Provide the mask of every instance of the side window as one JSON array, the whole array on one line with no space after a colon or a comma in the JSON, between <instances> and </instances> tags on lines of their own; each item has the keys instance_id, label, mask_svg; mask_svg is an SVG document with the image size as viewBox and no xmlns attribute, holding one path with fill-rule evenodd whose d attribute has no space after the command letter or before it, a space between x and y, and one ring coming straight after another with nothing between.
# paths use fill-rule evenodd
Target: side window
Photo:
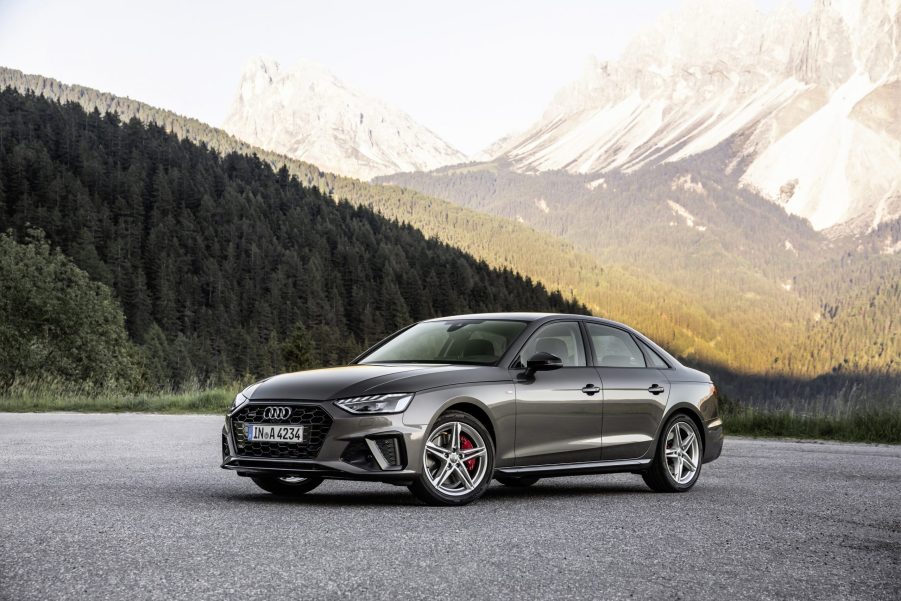
<instances>
[{"instance_id":1,"label":"side window","mask_svg":"<svg viewBox=\"0 0 901 601\"><path fill-rule=\"evenodd\" d=\"M603 367L646 367L645 359L631 335L620 329L593 323L586 323L587 328L596 359L596 366Z\"/></svg>"},{"instance_id":2,"label":"side window","mask_svg":"<svg viewBox=\"0 0 901 601\"><path fill-rule=\"evenodd\" d=\"M562 359L564 367L586 367L583 339L577 322L554 322L543 326L535 332L523 348L520 357L520 361L523 365L530 357L539 352L547 352Z\"/></svg>"},{"instance_id":3,"label":"side window","mask_svg":"<svg viewBox=\"0 0 901 601\"><path fill-rule=\"evenodd\" d=\"M667 369L670 367L659 354L642 341L639 339L639 343L644 351L649 360L651 366L660 369Z\"/></svg>"}]
</instances>

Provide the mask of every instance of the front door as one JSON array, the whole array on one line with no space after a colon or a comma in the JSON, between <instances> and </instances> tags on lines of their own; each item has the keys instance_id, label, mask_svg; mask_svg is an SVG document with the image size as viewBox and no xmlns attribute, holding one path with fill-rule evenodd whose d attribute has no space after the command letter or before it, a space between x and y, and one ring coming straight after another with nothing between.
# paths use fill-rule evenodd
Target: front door
<instances>
[{"instance_id":1,"label":"front door","mask_svg":"<svg viewBox=\"0 0 901 601\"><path fill-rule=\"evenodd\" d=\"M511 370L516 392L516 429L515 442L517 466L600 461L601 456L602 428L602 398L599 375L594 367L588 365L582 334L577 321L561 321L548 323L536 331L523 348L519 361L523 366L528 358L539 352L546 352L561 358L564 366L553 370L536 372L529 378L522 378L524 370L516 367Z\"/></svg>"},{"instance_id":2,"label":"front door","mask_svg":"<svg viewBox=\"0 0 901 601\"><path fill-rule=\"evenodd\" d=\"M669 390L669 382L662 371L652 366L647 366L645 357L632 335L622 329L595 323L586 322L594 362L603 387L603 446L601 455L603 460L625 460L643 457L651 450L656 432L666 406Z\"/></svg>"}]
</instances>

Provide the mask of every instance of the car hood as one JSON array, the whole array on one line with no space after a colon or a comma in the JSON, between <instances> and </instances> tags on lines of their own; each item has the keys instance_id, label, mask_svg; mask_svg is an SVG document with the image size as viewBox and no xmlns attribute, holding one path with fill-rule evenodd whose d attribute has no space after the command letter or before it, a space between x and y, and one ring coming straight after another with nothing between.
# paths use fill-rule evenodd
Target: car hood
<instances>
[{"instance_id":1,"label":"car hood","mask_svg":"<svg viewBox=\"0 0 901 601\"><path fill-rule=\"evenodd\" d=\"M448 385L500 380L506 376L506 370L495 367L461 365L385 364L353 365L344 367L312 370L279 375L260 382L249 395L252 400L330 400L368 394L411 392Z\"/></svg>"}]
</instances>

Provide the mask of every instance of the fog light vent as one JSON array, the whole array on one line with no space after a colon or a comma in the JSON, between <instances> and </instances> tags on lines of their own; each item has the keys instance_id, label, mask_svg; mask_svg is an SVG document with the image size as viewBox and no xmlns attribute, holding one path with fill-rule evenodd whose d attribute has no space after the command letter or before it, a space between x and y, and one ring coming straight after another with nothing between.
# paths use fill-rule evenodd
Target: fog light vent
<instances>
[{"instance_id":1,"label":"fog light vent","mask_svg":"<svg viewBox=\"0 0 901 601\"><path fill-rule=\"evenodd\" d=\"M369 470L385 471L398 470L403 468L405 464L405 457L400 437L383 435L376 438L367 438L354 440L349 443L342 455L342 460L354 466Z\"/></svg>"},{"instance_id":2,"label":"fog light vent","mask_svg":"<svg viewBox=\"0 0 901 601\"><path fill-rule=\"evenodd\" d=\"M394 467L401 465L397 438L391 437L393 438L383 438L374 440L375 444L389 466Z\"/></svg>"}]
</instances>

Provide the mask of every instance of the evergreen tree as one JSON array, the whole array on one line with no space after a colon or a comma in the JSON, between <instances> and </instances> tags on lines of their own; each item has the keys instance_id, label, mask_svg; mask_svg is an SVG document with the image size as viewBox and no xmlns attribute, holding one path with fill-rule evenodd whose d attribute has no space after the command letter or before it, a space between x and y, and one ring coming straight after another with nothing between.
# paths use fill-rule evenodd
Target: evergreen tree
<instances>
[{"instance_id":1,"label":"evergreen tree","mask_svg":"<svg viewBox=\"0 0 901 601\"><path fill-rule=\"evenodd\" d=\"M299 371L316 367L321 364L321 360L317 353L315 342L304 326L302 322L297 322L286 339L281 348L282 361L285 368L290 371Z\"/></svg>"},{"instance_id":2,"label":"evergreen tree","mask_svg":"<svg viewBox=\"0 0 901 601\"><path fill-rule=\"evenodd\" d=\"M305 187L285 169L277 172L257 157L237 154L221 155L167 133L162 127L85 112L77 105L56 106L44 99L7 90L0 92L0 131L5 149L0 155L0 173L4 174L6 206L0 213L0 228L11 228L21 236L31 223L46 229L48 240L65 251L96 280L109 283L124 313L129 337L142 345L140 379L147 387L173 388L218 380L264 376L283 369L286 361L296 368L346 362L368 346L412 320L431 317L438 308L410 286L427 280L454 298L454 311L526 308L584 313L584 306L546 294L513 272L494 270L457 250L427 238L420 232L343 201L337 203L314 188ZM470 295L453 293L457 280L463 280ZM25 367L33 373L41 368L33 362Z\"/></svg>"}]
</instances>

